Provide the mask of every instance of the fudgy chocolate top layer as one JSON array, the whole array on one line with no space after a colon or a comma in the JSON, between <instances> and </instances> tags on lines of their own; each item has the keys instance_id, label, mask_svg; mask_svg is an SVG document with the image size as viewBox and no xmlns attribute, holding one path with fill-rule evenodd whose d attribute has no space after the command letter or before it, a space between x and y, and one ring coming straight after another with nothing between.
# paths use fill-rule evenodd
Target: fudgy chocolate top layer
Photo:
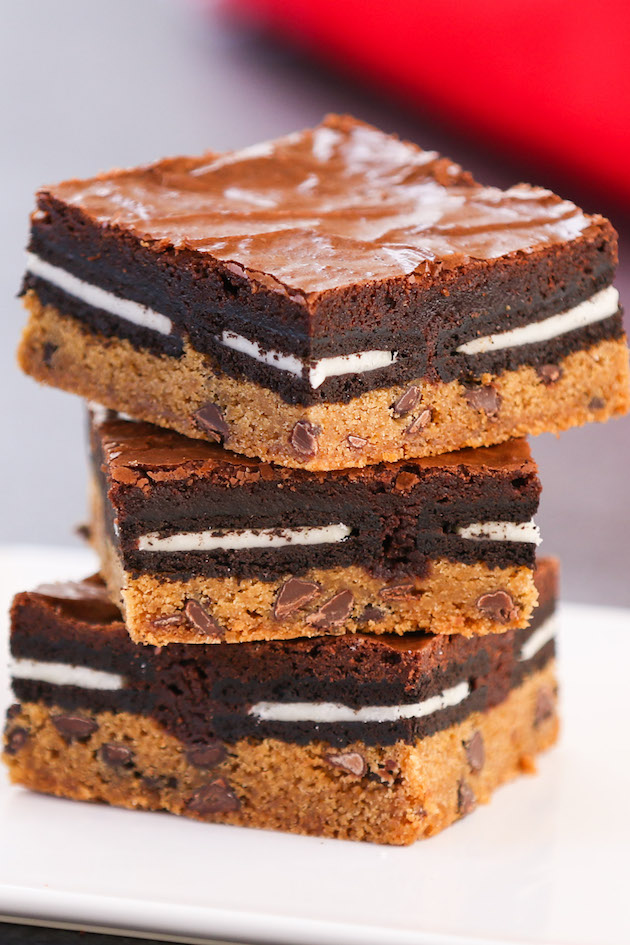
<instances>
[{"instance_id":1,"label":"fudgy chocolate top layer","mask_svg":"<svg viewBox=\"0 0 630 945\"><path fill-rule=\"evenodd\" d=\"M78 598L74 584L69 598L66 584L16 595L12 609L11 653L13 657L78 666L121 674L126 681L123 689L113 693L18 679L13 682L17 697L25 701L41 699L64 708L116 709L153 715L185 741L194 744L217 734L229 741L248 734L302 741L322 737L344 742L371 732L374 742L418 735L421 729L406 722L383 728L382 724L349 723L345 727L320 725L317 733L306 723L293 726L257 720L247 712L257 702L333 702L356 708L373 705L397 705L422 701L465 679L471 683L471 694L462 706L427 723L425 735L473 710L499 703L527 672L552 655L549 645L529 661L518 660L521 646L554 609L558 565L551 559L542 559L536 572L542 600L530 629L470 639L422 634L378 637L363 635L211 646L174 644L161 649L132 644L118 612L105 613L93 590L103 586L98 577L87 579L85 599Z\"/></svg>"},{"instance_id":2,"label":"fudgy chocolate top layer","mask_svg":"<svg viewBox=\"0 0 630 945\"><path fill-rule=\"evenodd\" d=\"M379 574L425 574L428 560L442 557L468 562L482 560L492 566L533 565L535 546L529 542L476 540L459 537L457 527L485 521L527 522L535 515L541 490L536 467L525 440L515 440L493 447L329 473L289 470L231 454L218 446L190 440L175 433L132 421L94 418L91 433L93 461L112 541L122 556L125 568L134 573L163 573L183 579L191 575L256 577L271 581L284 574L300 574L313 567L332 567L359 564ZM289 544L284 547L204 551L139 550L138 538L149 533L164 537L178 533L322 527L341 523L351 529L345 540L311 545Z\"/></svg>"},{"instance_id":3,"label":"fudgy chocolate top layer","mask_svg":"<svg viewBox=\"0 0 630 945\"><path fill-rule=\"evenodd\" d=\"M347 402L369 390L401 385L416 379L467 381L491 373L557 362L571 352L623 334L620 312L548 340L470 355L457 349L468 340L530 324L574 307L612 283L617 255L615 230L603 217L585 215L579 208L543 189L519 185L505 192L479 185L453 162L347 117L330 116L319 127L234 153L170 159L136 169L111 172L86 181L69 181L39 191L29 247L38 259L112 295L151 308L172 323L167 335L98 308L35 272L27 274L23 287L99 336L121 338L159 355L180 356L186 344L207 356L212 369L275 391L287 403ZM330 376L313 388L308 370L319 359L375 350L395 355L391 363L361 372ZM225 333L272 354L271 364L234 345ZM297 373L273 363L273 351L299 359Z\"/></svg>"},{"instance_id":4,"label":"fudgy chocolate top layer","mask_svg":"<svg viewBox=\"0 0 630 945\"><path fill-rule=\"evenodd\" d=\"M235 152L171 159L137 169L113 172L85 181L67 181L48 190L56 199L77 207L104 226L115 227L163 247L191 250L228 263L238 277L250 272L257 281L291 290L301 297L348 286L416 275L422 280L431 279L437 271L462 265L470 259L487 260L517 253L528 253L573 239L602 224L601 218L586 216L579 208L543 189L519 185L505 192L479 185L455 163L347 117L329 116L319 127Z\"/></svg>"}]
</instances>

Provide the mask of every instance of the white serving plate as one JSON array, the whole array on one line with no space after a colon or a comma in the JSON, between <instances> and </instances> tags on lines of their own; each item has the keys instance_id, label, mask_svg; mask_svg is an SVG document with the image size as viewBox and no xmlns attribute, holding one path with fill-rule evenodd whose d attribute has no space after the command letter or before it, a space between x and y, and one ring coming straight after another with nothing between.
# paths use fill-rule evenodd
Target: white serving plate
<instances>
[{"instance_id":1,"label":"white serving plate","mask_svg":"<svg viewBox=\"0 0 630 945\"><path fill-rule=\"evenodd\" d=\"M563 607L560 658L564 723L561 744L541 760L538 778L524 777L499 791L491 804L432 839L408 848L388 848L197 823L165 814L138 813L40 796L9 785L0 773L0 913L27 921L117 929L141 935L172 936L178 940L220 940L297 945L625 945L630 942L630 910L627 903L630 871L630 611L567 604ZM81 577L94 568L89 553L32 548L7 550L0 557L0 607L17 591L44 581ZM0 695L8 697L4 664ZM7 651L3 623L0 644Z\"/></svg>"}]
</instances>

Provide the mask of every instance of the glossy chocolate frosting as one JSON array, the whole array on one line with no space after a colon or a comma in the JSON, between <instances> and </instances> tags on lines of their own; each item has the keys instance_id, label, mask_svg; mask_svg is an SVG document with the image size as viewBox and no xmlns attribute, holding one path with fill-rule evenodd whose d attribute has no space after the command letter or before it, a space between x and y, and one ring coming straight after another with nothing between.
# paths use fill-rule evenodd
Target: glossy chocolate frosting
<instances>
[{"instance_id":1,"label":"glossy chocolate frosting","mask_svg":"<svg viewBox=\"0 0 630 945\"><path fill-rule=\"evenodd\" d=\"M407 277L423 282L439 269L457 267L470 259L489 260L516 253L529 253L576 238L602 222L600 217L588 217L576 206L543 189L520 184L505 191L479 185L455 163L347 117L332 115L316 128L222 155L208 153L198 158L174 158L136 169L107 173L87 181L71 180L43 191L82 210L102 225L124 230L161 246L193 250L228 264L235 274L247 274L256 282L301 297L353 285Z\"/></svg>"}]
</instances>

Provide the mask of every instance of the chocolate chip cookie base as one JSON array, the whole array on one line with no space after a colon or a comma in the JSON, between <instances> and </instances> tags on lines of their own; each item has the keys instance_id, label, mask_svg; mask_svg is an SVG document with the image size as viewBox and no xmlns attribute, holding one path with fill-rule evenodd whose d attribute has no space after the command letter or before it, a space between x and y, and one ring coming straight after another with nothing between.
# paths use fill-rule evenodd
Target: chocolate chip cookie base
<instances>
[{"instance_id":1,"label":"chocolate chip cookie base","mask_svg":"<svg viewBox=\"0 0 630 945\"><path fill-rule=\"evenodd\" d=\"M92 541L101 563L101 570L113 600L120 604L132 640L161 646L170 643L229 643L319 636L323 634L427 632L473 636L526 627L539 597L531 568L520 566L493 569L482 563L468 564L439 559L431 562L427 577L385 582L359 566L310 570L296 579L289 576L267 582L254 579L194 577L187 580L170 580L164 575L143 574L135 577L123 571L119 556L104 531L102 518L97 515L92 520Z\"/></svg>"},{"instance_id":2,"label":"chocolate chip cookie base","mask_svg":"<svg viewBox=\"0 0 630 945\"><path fill-rule=\"evenodd\" d=\"M208 822L218 822L318 836L402 845L433 835L487 801L496 787L522 773L535 771L534 756L554 744L558 734L555 669L552 663L529 677L499 705L411 745L400 742L388 747L370 747L358 742L340 750L319 741L300 746L271 739L243 739L229 746L225 755L197 756L150 718L123 713L102 712L90 715L91 725L75 726L61 710L27 702L9 713L4 756L13 782L37 791L78 800L103 802L132 809L163 810Z\"/></svg>"},{"instance_id":3,"label":"chocolate chip cookie base","mask_svg":"<svg viewBox=\"0 0 630 945\"><path fill-rule=\"evenodd\" d=\"M604 421L630 408L628 357L625 338L607 339L567 355L556 364L538 368L524 366L495 375L485 374L469 387L459 381L432 383L422 380L399 387L371 390L346 403L322 403L306 408L285 403L277 394L251 381L229 377L206 357L185 344L181 357L160 356L134 347L125 339L107 338L90 330L52 306L43 306L33 289L24 298L31 315L18 352L21 369L43 383L69 391L140 419L201 439L222 440L229 450L286 466L320 470L340 469L489 445L529 434L560 431L592 421Z\"/></svg>"}]
</instances>

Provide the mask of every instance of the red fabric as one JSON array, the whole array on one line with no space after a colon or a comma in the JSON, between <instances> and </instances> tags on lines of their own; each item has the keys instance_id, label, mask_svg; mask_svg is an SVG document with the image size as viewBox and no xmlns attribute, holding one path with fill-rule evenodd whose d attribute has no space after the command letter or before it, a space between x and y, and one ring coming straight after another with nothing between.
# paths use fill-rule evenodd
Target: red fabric
<instances>
[{"instance_id":1,"label":"red fabric","mask_svg":"<svg viewBox=\"0 0 630 945\"><path fill-rule=\"evenodd\" d=\"M540 159L599 190L608 190L630 205L630 84L628 77L630 50L630 0L434 0L430 4L421 0L232 0L231 6L253 15L273 29L382 87L387 85L413 102L426 104L475 137L488 136L513 150Z\"/></svg>"}]
</instances>

